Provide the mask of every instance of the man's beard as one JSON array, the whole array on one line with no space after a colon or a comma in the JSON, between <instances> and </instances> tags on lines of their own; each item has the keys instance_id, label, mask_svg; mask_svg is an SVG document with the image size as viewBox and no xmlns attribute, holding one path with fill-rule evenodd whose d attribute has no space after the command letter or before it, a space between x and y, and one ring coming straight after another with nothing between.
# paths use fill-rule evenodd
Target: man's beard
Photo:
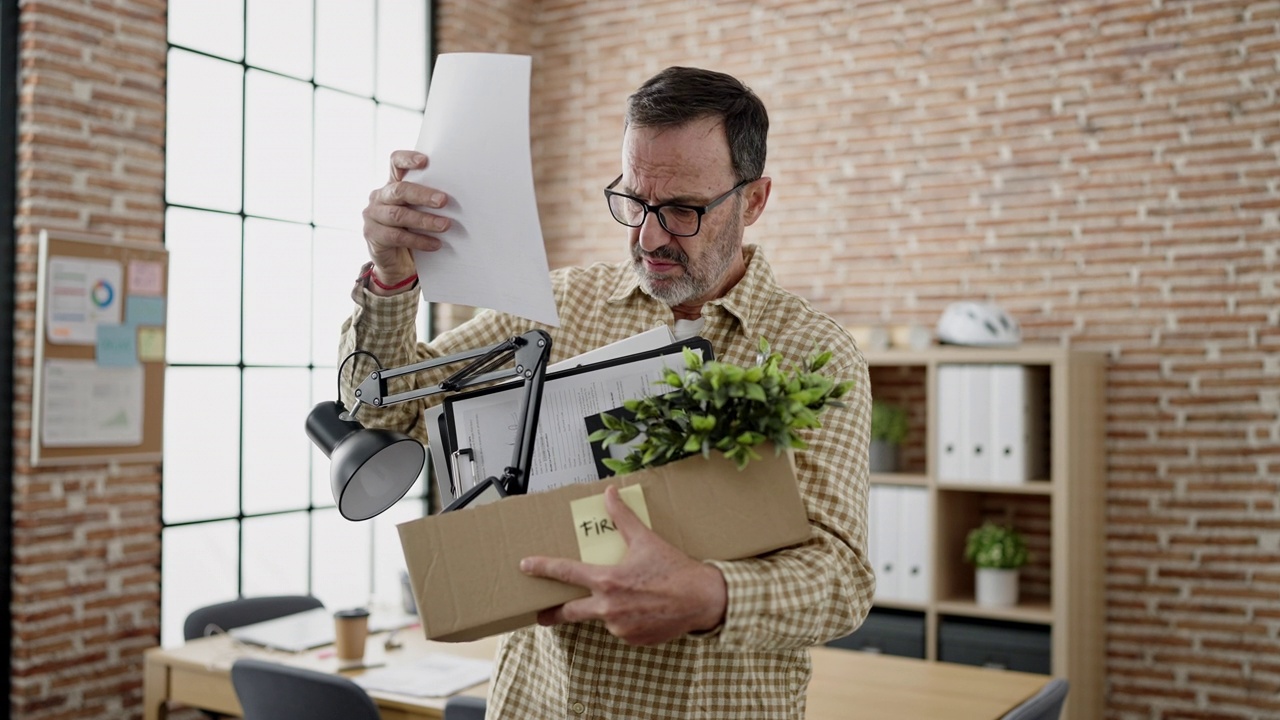
<instances>
[{"instance_id":1,"label":"man's beard","mask_svg":"<svg viewBox=\"0 0 1280 720\"><path fill-rule=\"evenodd\" d=\"M687 253L674 244L664 245L651 252L645 252L637 241L631 248L633 262L632 267L638 278L642 289L648 294L670 306L685 304L705 296L714 290L723 280L737 253L740 253L741 224L739 220L725 225L707 247L699 260L691 266ZM646 257L679 264L683 270L678 276L672 277L649 272L643 265Z\"/></svg>"}]
</instances>

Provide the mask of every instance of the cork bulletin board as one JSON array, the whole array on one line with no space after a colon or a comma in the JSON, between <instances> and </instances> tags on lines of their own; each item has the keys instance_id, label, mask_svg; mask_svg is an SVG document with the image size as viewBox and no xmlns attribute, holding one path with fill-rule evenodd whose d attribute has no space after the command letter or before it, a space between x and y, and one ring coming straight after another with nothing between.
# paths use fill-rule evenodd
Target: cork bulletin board
<instances>
[{"instance_id":1,"label":"cork bulletin board","mask_svg":"<svg viewBox=\"0 0 1280 720\"><path fill-rule=\"evenodd\" d=\"M72 237L41 231L39 247L31 445L32 465L54 465L115 460L136 462L159 461L162 453L167 275L167 252L162 246Z\"/></svg>"}]
</instances>

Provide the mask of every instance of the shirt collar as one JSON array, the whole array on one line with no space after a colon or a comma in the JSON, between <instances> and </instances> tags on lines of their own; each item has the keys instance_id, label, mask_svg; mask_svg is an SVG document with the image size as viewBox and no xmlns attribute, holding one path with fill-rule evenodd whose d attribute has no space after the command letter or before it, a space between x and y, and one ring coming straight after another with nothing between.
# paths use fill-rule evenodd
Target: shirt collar
<instances>
[{"instance_id":1,"label":"shirt collar","mask_svg":"<svg viewBox=\"0 0 1280 720\"><path fill-rule=\"evenodd\" d=\"M764 299L770 296L776 288L776 280L768 262L757 244L744 244L743 249L746 271L743 277L723 297L707 302L702 313L706 316L709 307L719 307L737 319L745 336L755 337L755 328L764 309ZM621 265L622 272L614 291L607 300L610 304L630 301L663 304L645 293L640 287L638 278L630 266L630 260Z\"/></svg>"}]
</instances>

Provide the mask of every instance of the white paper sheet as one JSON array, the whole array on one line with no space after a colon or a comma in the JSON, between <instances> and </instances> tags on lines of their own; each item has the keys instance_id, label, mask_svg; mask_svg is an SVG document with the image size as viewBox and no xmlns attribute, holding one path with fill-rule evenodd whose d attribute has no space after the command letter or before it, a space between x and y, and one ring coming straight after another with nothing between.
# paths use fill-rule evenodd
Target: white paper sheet
<instances>
[{"instance_id":1,"label":"white paper sheet","mask_svg":"<svg viewBox=\"0 0 1280 720\"><path fill-rule=\"evenodd\" d=\"M366 690L379 691L421 697L445 697L488 680L492 671L493 661L469 658L445 653L431 653L415 660L369 671L352 679Z\"/></svg>"},{"instance_id":2,"label":"white paper sheet","mask_svg":"<svg viewBox=\"0 0 1280 720\"><path fill-rule=\"evenodd\" d=\"M559 325L537 211L530 154L529 99L531 60L529 56L455 52L437 57L417 148L429 157L428 169L408 172L404 179L440 189L451 197L445 208L429 211L452 219L451 229L439 234L444 246L436 252L414 252L424 300L489 308L553 326Z\"/></svg>"}]
</instances>

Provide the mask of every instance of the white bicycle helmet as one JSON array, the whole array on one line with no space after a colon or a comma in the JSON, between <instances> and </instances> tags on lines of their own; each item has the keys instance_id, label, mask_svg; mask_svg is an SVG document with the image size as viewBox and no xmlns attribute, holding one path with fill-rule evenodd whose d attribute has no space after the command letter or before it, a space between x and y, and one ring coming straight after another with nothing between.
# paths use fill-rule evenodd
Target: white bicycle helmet
<instances>
[{"instance_id":1,"label":"white bicycle helmet","mask_svg":"<svg viewBox=\"0 0 1280 720\"><path fill-rule=\"evenodd\" d=\"M946 307L937 325L937 336L941 342L959 345L982 346L1011 346L1019 344L1021 337L1019 324L996 304L964 301L952 303Z\"/></svg>"}]
</instances>

